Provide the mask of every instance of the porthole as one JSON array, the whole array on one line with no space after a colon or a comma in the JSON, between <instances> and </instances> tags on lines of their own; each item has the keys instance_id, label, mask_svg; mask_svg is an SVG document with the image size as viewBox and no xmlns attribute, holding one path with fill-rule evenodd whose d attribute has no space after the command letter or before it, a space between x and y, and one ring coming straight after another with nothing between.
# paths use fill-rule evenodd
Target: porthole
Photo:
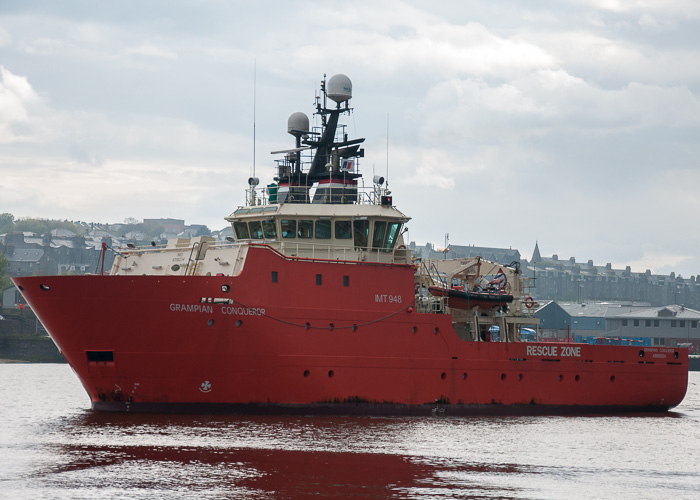
<instances>
[{"instance_id":1,"label":"porthole","mask_svg":"<svg viewBox=\"0 0 700 500\"><path fill-rule=\"evenodd\" d=\"M639 353L639 357L642 358L645 356L645 352L644 350L640 350Z\"/></svg>"},{"instance_id":2,"label":"porthole","mask_svg":"<svg viewBox=\"0 0 700 500\"><path fill-rule=\"evenodd\" d=\"M304 326L305 330L309 330L311 326L309 322L306 322Z\"/></svg>"},{"instance_id":3,"label":"porthole","mask_svg":"<svg viewBox=\"0 0 700 500\"><path fill-rule=\"evenodd\" d=\"M519 374L518 377L518 381L522 381L523 377L523 374Z\"/></svg>"},{"instance_id":4,"label":"porthole","mask_svg":"<svg viewBox=\"0 0 700 500\"><path fill-rule=\"evenodd\" d=\"M175 264L171 266L171 270L174 271L178 271L180 269L180 265L179 264Z\"/></svg>"},{"instance_id":5,"label":"porthole","mask_svg":"<svg viewBox=\"0 0 700 500\"><path fill-rule=\"evenodd\" d=\"M467 379L468 375L465 371L462 375L462 379L465 380Z\"/></svg>"},{"instance_id":6,"label":"porthole","mask_svg":"<svg viewBox=\"0 0 700 500\"><path fill-rule=\"evenodd\" d=\"M235 326L238 328L239 327L241 327L242 323L242 319L241 321L240 319L235 322Z\"/></svg>"},{"instance_id":7,"label":"porthole","mask_svg":"<svg viewBox=\"0 0 700 500\"><path fill-rule=\"evenodd\" d=\"M581 377L577 374L574 379L577 382L579 382L580 378Z\"/></svg>"},{"instance_id":8,"label":"porthole","mask_svg":"<svg viewBox=\"0 0 700 500\"><path fill-rule=\"evenodd\" d=\"M303 375L305 378L309 376L310 375L310 371L308 370L304 370Z\"/></svg>"},{"instance_id":9,"label":"porthole","mask_svg":"<svg viewBox=\"0 0 700 500\"><path fill-rule=\"evenodd\" d=\"M49 285L45 284L40 284L40 286L39 286L42 291L49 291L50 289Z\"/></svg>"},{"instance_id":10,"label":"porthole","mask_svg":"<svg viewBox=\"0 0 700 500\"><path fill-rule=\"evenodd\" d=\"M418 327L414 326L412 328L412 333L416 334L415 333L417 332L417 328Z\"/></svg>"},{"instance_id":11,"label":"porthole","mask_svg":"<svg viewBox=\"0 0 700 500\"><path fill-rule=\"evenodd\" d=\"M212 326L213 326L215 322L214 319L209 319L207 322L207 326L211 327Z\"/></svg>"},{"instance_id":12,"label":"porthole","mask_svg":"<svg viewBox=\"0 0 700 500\"><path fill-rule=\"evenodd\" d=\"M329 326L329 331L333 331L334 329L334 323L330 323Z\"/></svg>"},{"instance_id":13,"label":"porthole","mask_svg":"<svg viewBox=\"0 0 700 500\"><path fill-rule=\"evenodd\" d=\"M329 370L328 375L329 378L333 378L334 374L334 371L333 370Z\"/></svg>"},{"instance_id":14,"label":"porthole","mask_svg":"<svg viewBox=\"0 0 700 500\"><path fill-rule=\"evenodd\" d=\"M354 324L352 326L352 330L354 333L357 329L357 326L358 325Z\"/></svg>"},{"instance_id":15,"label":"porthole","mask_svg":"<svg viewBox=\"0 0 700 500\"><path fill-rule=\"evenodd\" d=\"M678 351L674 352L674 357L676 360L679 356L679 353L677 352Z\"/></svg>"},{"instance_id":16,"label":"porthole","mask_svg":"<svg viewBox=\"0 0 700 500\"><path fill-rule=\"evenodd\" d=\"M225 284L221 286L221 291L224 293L228 293L230 290L230 286L231 285Z\"/></svg>"},{"instance_id":17,"label":"porthole","mask_svg":"<svg viewBox=\"0 0 700 500\"><path fill-rule=\"evenodd\" d=\"M501 375L501 380L504 381L506 380L506 375L507 374L503 373Z\"/></svg>"},{"instance_id":18,"label":"porthole","mask_svg":"<svg viewBox=\"0 0 700 500\"><path fill-rule=\"evenodd\" d=\"M437 334L439 333L439 328L437 327L434 328L434 333Z\"/></svg>"},{"instance_id":19,"label":"porthole","mask_svg":"<svg viewBox=\"0 0 700 500\"><path fill-rule=\"evenodd\" d=\"M446 379L447 375L445 372L442 372L441 375L441 379L444 380Z\"/></svg>"},{"instance_id":20,"label":"porthole","mask_svg":"<svg viewBox=\"0 0 700 500\"><path fill-rule=\"evenodd\" d=\"M613 375L611 375L610 380L612 382L616 381L615 380L615 376Z\"/></svg>"},{"instance_id":21,"label":"porthole","mask_svg":"<svg viewBox=\"0 0 700 500\"><path fill-rule=\"evenodd\" d=\"M558 378L559 382L562 382L564 378L563 375L560 374Z\"/></svg>"}]
</instances>

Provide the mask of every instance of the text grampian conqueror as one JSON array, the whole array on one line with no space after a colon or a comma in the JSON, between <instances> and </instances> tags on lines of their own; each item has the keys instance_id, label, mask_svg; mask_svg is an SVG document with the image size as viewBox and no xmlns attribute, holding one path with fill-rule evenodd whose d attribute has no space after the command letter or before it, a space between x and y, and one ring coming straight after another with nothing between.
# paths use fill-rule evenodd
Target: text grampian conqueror
<instances>
[{"instance_id":1,"label":"text grampian conqueror","mask_svg":"<svg viewBox=\"0 0 700 500\"><path fill-rule=\"evenodd\" d=\"M222 306L220 312L225 315L254 316L265 316L265 308L259 308L235 306ZM170 310L174 312L189 312L214 314L214 309L212 305L192 304L179 304L171 303L169 306Z\"/></svg>"}]
</instances>

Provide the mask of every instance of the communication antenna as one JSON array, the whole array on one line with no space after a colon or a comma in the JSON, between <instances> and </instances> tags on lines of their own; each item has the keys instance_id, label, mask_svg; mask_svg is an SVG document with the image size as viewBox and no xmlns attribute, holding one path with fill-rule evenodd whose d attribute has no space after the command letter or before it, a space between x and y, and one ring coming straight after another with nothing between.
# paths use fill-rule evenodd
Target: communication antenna
<instances>
[{"instance_id":1,"label":"communication antenna","mask_svg":"<svg viewBox=\"0 0 700 500\"><path fill-rule=\"evenodd\" d=\"M386 128L387 126L386 141L386 181L387 187L388 189L389 171L389 113L387 113L387 121Z\"/></svg>"},{"instance_id":2,"label":"communication antenna","mask_svg":"<svg viewBox=\"0 0 700 500\"><path fill-rule=\"evenodd\" d=\"M256 167L256 88L257 66L257 58L254 61L254 97L253 102L254 106L253 127L253 158L252 173L251 177L255 179Z\"/></svg>"}]
</instances>

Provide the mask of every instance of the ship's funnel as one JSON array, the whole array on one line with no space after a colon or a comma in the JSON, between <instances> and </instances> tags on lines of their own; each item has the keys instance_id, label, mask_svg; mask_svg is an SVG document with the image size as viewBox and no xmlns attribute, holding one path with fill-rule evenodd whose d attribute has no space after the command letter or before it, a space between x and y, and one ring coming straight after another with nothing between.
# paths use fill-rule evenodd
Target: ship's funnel
<instances>
[{"instance_id":1,"label":"ship's funnel","mask_svg":"<svg viewBox=\"0 0 700 500\"><path fill-rule=\"evenodd\" d=\"M337 103L341 103L349 100L352 96L352 82L345 74L337 74L330 78L327 84L327 96L329 98Z\"/></svg>"}]
</instances>

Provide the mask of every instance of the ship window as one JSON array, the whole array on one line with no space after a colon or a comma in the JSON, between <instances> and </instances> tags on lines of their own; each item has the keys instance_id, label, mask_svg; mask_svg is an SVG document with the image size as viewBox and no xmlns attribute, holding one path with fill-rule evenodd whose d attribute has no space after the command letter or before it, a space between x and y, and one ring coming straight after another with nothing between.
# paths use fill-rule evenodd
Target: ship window
<instances>
[{"instance_id":1,"label":"ship window","mask_svg":"<svg viewBox=\"0 0 700 500\"><path fill-rule=\"evenodd\" d=\"M271 280L273 283L277 283L278 281L278 272L276 271L271 271Z\"/></svg>"},{"instance_id":2,"label":"ship window","mask_svg":"<svg viewBox=\"0 0 700 500\"><path fill-rule=\"evenodd\" d=\"M263 209L263 213L274 212L278 211L277 210L277 207L266 207Z\"/></svg>"},{"instance_id":3,"label":"ship window","mask_svg":"<svg viewBox=\"0 0 700 500\"><path fill-rule=\"evenodd\" d=\"M319 285L319 287L322 283L322 275L320 274L316 274L316 285Z\"/></svg>"},{"instance_id":4,"label":"ship window","mask_svg":"<svg viewBox=\"0 0 700 500\"><path fill-rule=\"evenodd\" d=\"M368 240L369 228L369 220L356 220L353 222L354 246L359 248L366 249Z\"/></svg>"},{"instance_id":5,"label":"ship window","mask_svg":"<svg viewBox=\"0 0 700 500\"><path fill-rule=\"evenodd\" d=\"M241 214L245 214L249 212L249 209L247 208L239 208L241 209L237 209L234 213L239 215Z\"/></svg>"},{"instance_id":6,"label":"ship window","mask_svg":"<svg viewBox=\"0 0 700 500\"><path fill-rule=\"evenodd\" d=\"M277 237L276 224L274 220L266 220L262 221L263 236L267 239L276 239Z\"/></svg>"},{"instance_id":7,"label":"ship window","mask_svg":"<svg viewBox=\"0 0 700 500\"><path fill-rule=\"evenodd\" d=\"M348 275L344 275L343 278L343 285L344 287L348 287L349 285L349 277Z\"/></svg>"},{"instance_id":8,"label":"ship window","mask_svg":"<svg viewBox=\"0 0 700 500\"><path fill-rule=\"evenodd\" d=\"M386 228L386 221L376 221L374 225L374 230L372 244L372 249L381 249L382 245Z\"/></svg>"},{"instance_id":9,"label":"ship window","mask_svg":"<svg viewBox=\"0 0 700 500\"><path fill-rule=\"evenodd\" d=\"M249 237L248 226L246 222L234 222L234 227L236 234L237 239L241 240L242 239L249 239Z\"/></svg>"},{"instance_id":10,"label":"ship window","mask_svg":"<svg viewBox=\"0 0 700 500\"><path fill-rule=\"evenodd\" d=\"M263 207L256 207L251 209L250 208L250 213L258 213L262 211L263 209Z\"/></svg>"},{"instance_id":11,"label":"ship window","mask_svg":"<svg viewBox=\"0 0 700 500\"><path fill-rule=\"evenodd\" d=\"M251 239L263 239L263 235L261 223L260 221L251 221L249 223L250 235Z\"/></svg>"},{"instance_id":12,"label":"ship window","mask_svg":"<svg viewBox=\"0 0 700 500\"><path fill-rule=\"evenodd\" d=\"M318 239L330 239L331 235L331 220L319 220L315 222L315 237Z\"/></svg>"},{"instance_id":13,"label":"ship window","mask_svg":"<svg viewBox=\"0 0 700 500\"><path fill-rule=\"evenodd\" d=\"M384 246L385 251L390 252L393 248L401 226L401 223L392 223L388 225L386 239Z\"/></svg>"},{"instance_id":14,"label":"ship window","mask_svg":"<svg viewBox=\"0 0 700 500\"><path fill-rule=\"evenodd\" d=\"M281 222L281 230L283 238L296 238L296 220L284 219Z\"/></svg>"},{"instance_id":15,"label":"ship window","mask_svg":"<svg viewBox=\"0 0 700 500\"><path fill-rule=\"evenodd\" d=\"M298 237L301 238L309 239L313 237L313 220L298 220Z\"/></svg>"},{"instance_id":16,"label":"ship window","mask_svg":"<svg viewBox=\"0 0 700 500\"><path fill-rule=\"evenodd\" d=\"M347 239L351 238L352 234L351 225L351 220L336 220L335 223L335 239Z\"/></svg>"}]
</instances>

